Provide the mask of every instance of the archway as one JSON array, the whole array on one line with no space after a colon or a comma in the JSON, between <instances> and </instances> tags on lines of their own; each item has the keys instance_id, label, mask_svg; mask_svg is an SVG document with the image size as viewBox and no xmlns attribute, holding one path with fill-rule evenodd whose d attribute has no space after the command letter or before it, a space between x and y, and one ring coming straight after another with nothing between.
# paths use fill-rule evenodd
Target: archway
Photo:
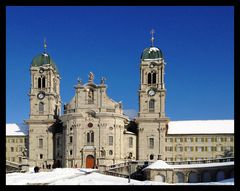
<instances>
[{"instance_id":1,"label":"archway","mask_svg":"<svg viewBox=\"0 0 240 191\"><path fill-rule=\"evenodd\" d=\"M156 175L154 179L154 181L161 182L165 182L165 176L160 174L158 175Z\"/></svg>"},{"instance_id":2,"label":"archway","mask_svg":"<svg viewBox=\"0 0 240 191\"><path fill-rule=\"evenodd\" d=\"M86 158L86 168L94 168L94 157L92 155L88 155Z\"/></svg>"},{"instance_id":3,"label":"archway","mask_svg":"<svg viewBox=\"0 0 240 191\"><path fill-rule=\"evenodd\" d=\"M191 172L189 176L189 178L188 182L191 183L197 183L198 181L197 173L195 172Z\"/></svg>"},{"instance_id":4,"label":"archway","mask_svg":"<svg viewBox=\"0 0 240 191\"><path fill-rule=\"evenodd\" d=\"M224 171L218 171L216 175L216 181L220 181L225 179L225 175Z\"/></svg>"},{"instance_id":5,"label":"archway","mask_svg":"<svg viewBox=\"0 0 240 191\"><path fill-rule=\"evenodd\" d=\"M184 174L182 172L178 172L175 174L176 178L176 183L184 183Z\"/></svg>"},{"instance_id":6,"label":"archway","mask_svg":"<svg viewBox=\"0 0 240 191\"><path fill-rule=\"evenodd\" d=\"M211 176L209 172L207 171L205 172L203 172L202 177L202 181L200 182L211 182Z\"/></svg>"}]
</instances>

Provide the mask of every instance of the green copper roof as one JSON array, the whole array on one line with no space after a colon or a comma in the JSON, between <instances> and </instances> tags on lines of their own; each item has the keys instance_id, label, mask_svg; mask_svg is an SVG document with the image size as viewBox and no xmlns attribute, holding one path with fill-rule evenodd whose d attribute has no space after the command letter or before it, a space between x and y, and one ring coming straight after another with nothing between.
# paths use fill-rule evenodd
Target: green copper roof
<instances>
[{"instance_id":1,"label":"green copper roof","mask_svg":"<svg viewBox=\"0 0 240 191\"><path fill-rule=\"evenodd\" d=\"M149 59L154 59L163 58L163 57L162 53L160 49L152 46L153 47L151 47L144 49L143 54L142 52L141 58L142 60Z\"/></svg>"},{"instance_id":2,"label":"green copper roof","mask_svg":"<svg viewBox=\"0 0 240 191\"><path fill-rule=\"evenodd\" d=\"M55 69L57 73L59 73L55 63L54 62L50 55L46 53L41 53L43 54L40 54L34 57L32 61L31 66L42 66L46 64L48 64L52 65L54 69Z\"/></svg>"}]
</instances>

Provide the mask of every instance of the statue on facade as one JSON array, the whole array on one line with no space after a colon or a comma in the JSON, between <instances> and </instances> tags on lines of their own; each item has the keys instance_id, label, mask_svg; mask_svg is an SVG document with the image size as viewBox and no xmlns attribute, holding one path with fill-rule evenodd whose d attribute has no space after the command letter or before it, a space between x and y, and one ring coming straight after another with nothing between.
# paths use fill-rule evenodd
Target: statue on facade
<instances>
[{"instance_id":1,"label":"statue on facade","mask_svg":"<svg viewBox=\"0 0 240 191\"><path fill-rule=\"evenodd\" d=\"M27 148L25 147L22 152L23 157L26 157L27 155Z\"/></svg>"},{"instance_id":2,"label":"statue on facade","mask_svg":"<svg viewBox=\"0 0 240 191\"><path fill-rule=\"evenodd\" d=\"M89 82L93 82L94 78L94 74L91 72L90 71L88 78L89 76Z\"/></svg>"},{"instance_id":3,"label":"statue on facade","mask_svg":"<svg viewBox=\"0 0 240 191\"><path fill-rule=\"evenodd\" d=\"M105 83L106 78L104 77L102 77L101 80L101 85L104 85Z\"/></svg>"}]
</instances>

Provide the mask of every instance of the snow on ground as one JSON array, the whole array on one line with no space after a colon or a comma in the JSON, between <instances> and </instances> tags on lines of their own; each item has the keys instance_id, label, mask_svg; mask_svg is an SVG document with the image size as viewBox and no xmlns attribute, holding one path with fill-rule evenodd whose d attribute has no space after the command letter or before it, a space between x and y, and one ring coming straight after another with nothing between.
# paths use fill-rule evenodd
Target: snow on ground
<instances>
[{"instance_id":1,"label":"snow on ground","mask_svg":"<svg viewBox=\"0 0 240 191\"><path fill-rule=\"evenodd\" d=\"M48 172L43 172L35 173L30 171L26 173L12 173L6 174L6 185L32 185L30 184L37 185L207 185L234 185L234 179L230 179L219 182L201 183L186 183L172 184L150 181L139 181L131 179L129 184L127 178L124 178L106 175L100 174L97 169L74 168L58 168Z\"/></svg>"}]
</instances>

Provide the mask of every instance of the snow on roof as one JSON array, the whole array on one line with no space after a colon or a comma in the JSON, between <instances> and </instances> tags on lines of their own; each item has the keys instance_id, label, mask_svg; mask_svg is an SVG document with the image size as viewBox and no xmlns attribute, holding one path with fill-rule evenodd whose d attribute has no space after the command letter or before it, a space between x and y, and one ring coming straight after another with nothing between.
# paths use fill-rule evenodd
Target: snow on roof
<instances>
[{"instance_id":1,"label":"snow on roof","mask_svg":"<svg viewBox=\"0 0 240 191\"><path fill-rule=\"evenodd\" d=\"M170 121L168 125L168 134L234 134L234 120L195 120L191 121Z\"/></svg>"},{"instance_id":2,"label":"snow on roof","mask_svg":"<svg viewBox=\"0 0 240 191\"><path fill-rule=\"evenodd\" d=\"M134 135L136 134L130 131L125 131L125 134L130 134Z\"/></svg>"},{"instance_id":3,"label":"snow on roof","mask_svg":"<svg viewBox=\"0 0 240 191\"><path fill-rule=\"evenodd\" d=\"M21 136L28 135L28 129L29 127L27 125L23 124L17 124L14 123L10 124L6 124L6 136Z\"/></svg>"},{"instance_id":4,"label":"snow on roof","mask_svg":"<svg viewBox=\"0 0 240 191\"><path fill-rule=\"evenodd\" d=\"M156 52L160 50L159 49L155 47L150 47L149 52L150 53L152 51Z\"/></svg>"},{"instance_id":5,"label":"snow on roof","mask_svg":"<svg viewBox=\"0 0 240 191\"><path fill-rule=\"evenodd\" d=\"M165 162L161 160L157 160L157 161L153 163L147 167L142 170L149 169L177 169L181 168L179 169L186 168L204 168L209 167L207 168L211 167L224 166L234 165L234 161L227 162L211 163L190 164L174 165L170 165Z\"/></svg>"}]
</instances>

